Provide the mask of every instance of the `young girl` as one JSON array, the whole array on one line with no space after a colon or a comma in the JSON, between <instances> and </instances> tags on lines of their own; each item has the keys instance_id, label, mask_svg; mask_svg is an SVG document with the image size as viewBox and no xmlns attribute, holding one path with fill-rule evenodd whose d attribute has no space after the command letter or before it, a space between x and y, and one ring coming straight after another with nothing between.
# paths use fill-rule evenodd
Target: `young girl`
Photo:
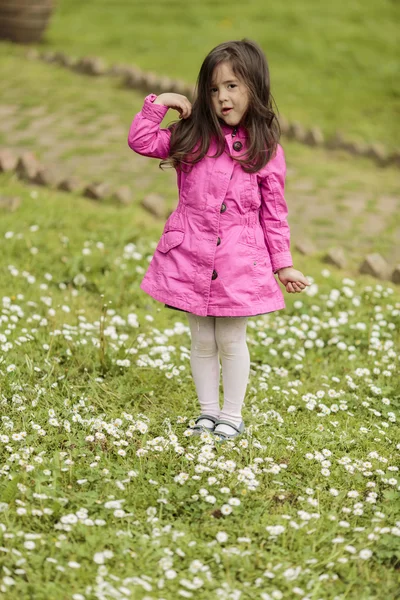
<instances>
[{"instance_id":1,"label":"young girl","mask_svg":"<svg viewBox=\"0 0 400 600\"><path fill-rule=\"evenodd\" d=\"M146 97L143 108L135 117L130 128L128 143L131 149L142 155L160 159L176 169L179 194L178 206L168 218L151 262L141 284L141 289L168 307L187 312L191 336L191 368L201 409L191 433L214 432L217 441L236 437L246 430L241 414L250 370L250 359L246 339L247 318L285 308L285 302L275 274L289 293L301 292L310 283L302 273L294 268L290 248L290 236L284 190L286 168L283 148L278 144L280 128L272 107L269 72L265 56L257 44L247 39L220 44L207 55L200 69L193 106L185 96L174 93L151 94ZM164 130L159 125L170 107L180 112L180 119ZM219 404L220 357L222 365L224 400L222 411Z\"/></svg>"}]
</instances>

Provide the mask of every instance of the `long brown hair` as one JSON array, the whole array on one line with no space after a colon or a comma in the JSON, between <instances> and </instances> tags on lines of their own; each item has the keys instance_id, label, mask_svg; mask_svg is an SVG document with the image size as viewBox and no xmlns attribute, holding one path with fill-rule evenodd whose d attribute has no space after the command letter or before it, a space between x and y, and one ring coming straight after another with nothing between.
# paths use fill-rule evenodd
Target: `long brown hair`
<instances>
[{"instance_id":1,"label":"long brown hair","mask_svg":"<svg viewBox=\"0 0 400 600\"><path fill-rule=\"evenodd\" d=\"M268 64L262 49L254 42L247 39L239 41L231 41L220 44L207 55L203 62L197 80L191 117L168 125L171 132L170 154L167 160L161 162L160 166L166 165L185 170L201 160L208 152L212 138L216 138L217 146L216 158L224 152L225 141L220 122L213 108L210 93L212 78L215 67L223 62L228 62L236 76L246 85L249 95L249 105L241 123L247 131L248 138L247 151L243 159L235 158L246 172L253 173L264 167L274 155L281 134L278 120L273 109L274 100L270 91L270 80Z\"/></svg>"}]
</instances>

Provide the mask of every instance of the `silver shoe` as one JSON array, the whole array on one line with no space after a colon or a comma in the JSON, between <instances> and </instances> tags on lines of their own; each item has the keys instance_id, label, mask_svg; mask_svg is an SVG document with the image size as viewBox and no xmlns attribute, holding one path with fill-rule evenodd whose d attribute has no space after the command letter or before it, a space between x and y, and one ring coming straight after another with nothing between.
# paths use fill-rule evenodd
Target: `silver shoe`
<instances>
[{"instance_id":1,"label":"silver shoe","mask_svg":"<svg viewBox=\"0 0 400 600\"><path fill-rule=\"evenodd\" d=\"M223 441L235 438L241 435L245 430L245 425L243 419L239 426L237 426L230 422L225 420L217 420L214 427L214 435L217 441ZM229 434L223 432L219 432L215 431L215 428L220 424L229 425L231 428L235 430L235 433Z\"/></svg>"},{"instance_id":2,"label":"silver shoe","mask_svg":"<svg viewBox=\"0 0 400 600\"><path fill-rule=\"evenodd\" d=\"M195 435L199 435L205 431L212 432L214 431L215 424L218 420L216 417L209 415L205 414L201 414L195 421L196 424L191 429L193 437ZM213 422L214 423L214 427L211 428L197 423L203 419L207 419Z\"/></svg>"}]
</instances>

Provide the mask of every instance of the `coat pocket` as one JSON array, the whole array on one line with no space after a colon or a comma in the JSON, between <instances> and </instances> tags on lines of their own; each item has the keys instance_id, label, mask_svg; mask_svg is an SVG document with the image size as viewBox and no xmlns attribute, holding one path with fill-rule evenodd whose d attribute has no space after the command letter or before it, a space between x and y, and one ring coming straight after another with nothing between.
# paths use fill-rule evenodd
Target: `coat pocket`
<instances>
[{"instance_id":1,"label":"coat pocket","mask_svg":"<svg viewBox=\"0 0 400 600\"><path fill-rule=\"evenodd\" d=\"M264 234L261 226L258 222L255 226L244 227L239 238L237 242L239 245L243 245L252 249L256 253L267 253L269 257L267 246L265 242Z\"/></svg>"},{"instance_id":2,"label":"coat pocket","mask_svg":"<svg viewBox=\"0 0 400 600\"><path fill-rule=\"evenodd\" d=\"M184 238L185 233L182 231L175 231L171 230L166 232L162 235L156 248L159 251L165 254L166 253L173 248L181 244Z\"/></svg>"}]
</instances>

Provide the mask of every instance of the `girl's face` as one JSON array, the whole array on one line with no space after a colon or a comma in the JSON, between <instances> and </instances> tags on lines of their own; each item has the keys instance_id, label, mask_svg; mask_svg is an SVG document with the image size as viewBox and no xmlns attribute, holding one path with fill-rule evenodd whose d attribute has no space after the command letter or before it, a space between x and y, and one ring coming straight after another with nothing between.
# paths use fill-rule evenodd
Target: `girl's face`
<instances>
[{"instance_id":1,"label":"girl's face","mask_svg":"<svg viewBox=\"0 0 400 600\"><path fill-rule=\"evenodd\" d=\"M242 119L248 107L249 101L249 95L248 90L242 81L237 78L228 62L222 62L214 69L210 90L213 107L218 117L222 119L227 125L234 126L238 125Z\"/></svg>"}]
</instances>

